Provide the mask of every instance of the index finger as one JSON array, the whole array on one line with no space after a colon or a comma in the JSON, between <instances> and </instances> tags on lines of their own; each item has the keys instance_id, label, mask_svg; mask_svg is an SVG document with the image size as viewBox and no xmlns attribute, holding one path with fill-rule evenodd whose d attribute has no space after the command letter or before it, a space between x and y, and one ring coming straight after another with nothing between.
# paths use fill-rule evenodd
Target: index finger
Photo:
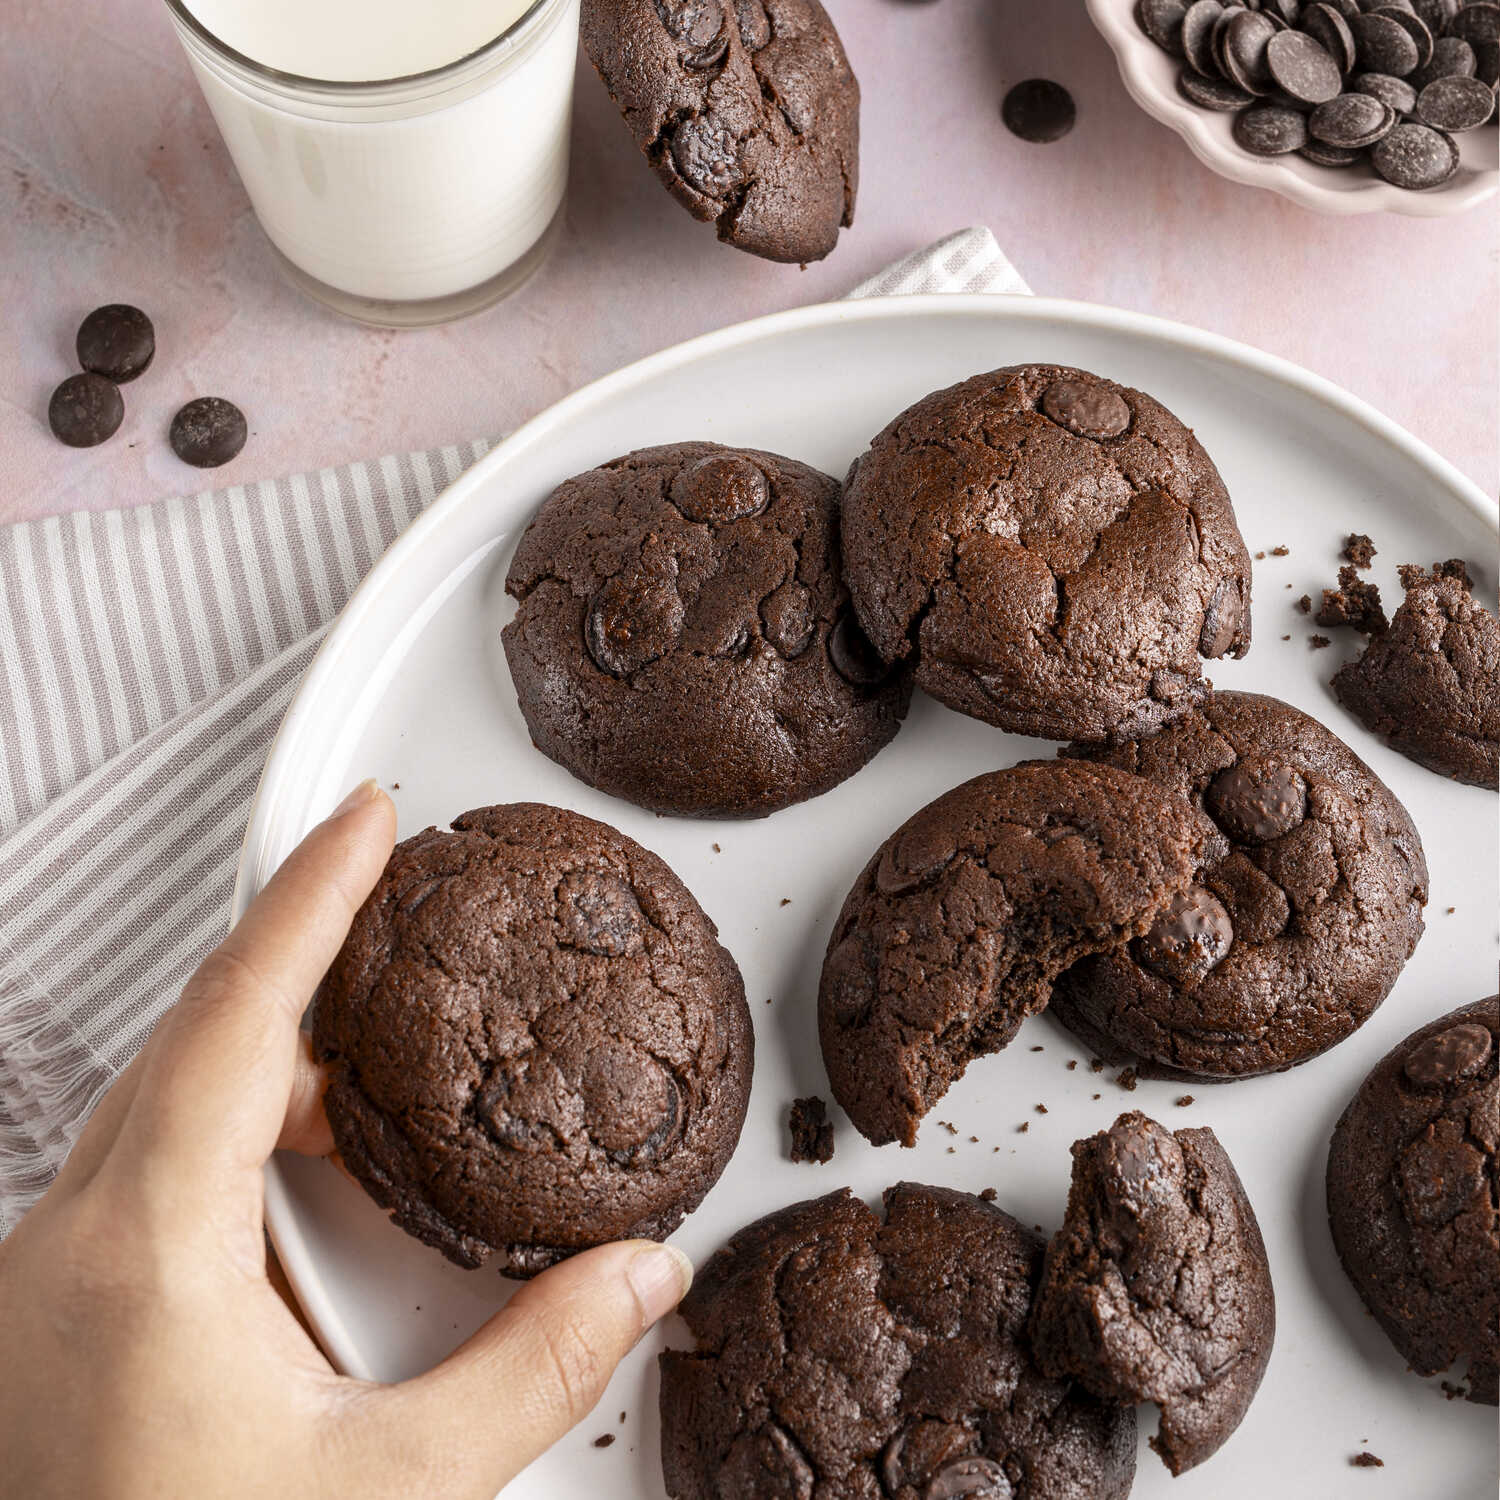
<instances>
[{"instance_id":1,"label":"index finger","mask_svg":"<svg viewBox=\"0 0 1500 1500\"><path fill-rule=\"evenodd\" d=\"M382 872L395 838L395 808L372 781L358 788L291 853L222 944L205 961L159 1027L139 1090L119 1137L120 1156L152 1154L154 1181L185 1184L217 1175L212 1169L258 1170L277 1144L294 1083L300 1018L314 990L342 944L354 916Z\"/></svg>"}]
</instances>

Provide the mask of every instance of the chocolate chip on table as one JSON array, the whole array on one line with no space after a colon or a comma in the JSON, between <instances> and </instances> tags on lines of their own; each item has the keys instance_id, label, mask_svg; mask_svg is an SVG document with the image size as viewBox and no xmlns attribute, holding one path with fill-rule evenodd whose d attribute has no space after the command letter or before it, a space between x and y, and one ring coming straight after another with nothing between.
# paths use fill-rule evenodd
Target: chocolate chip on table
<instances>
[{"instance_id":1,"label":"chocolate chip on table","mask_svg":"<svg viewBox=\"0 0 1500 1500\"><path fill-rule=\"evenodd\" d=\"M53 434L67 446L81 448L96 446L111 437L121 425L124 414L123 400L114 382L99 374L87 372L67 377L53 392L49 402L48 419Z\"/></svg>"},{"instance_id":2,"label":"chocolate chip on table","mask_svg":"<svg viewBox=\"0 0 1500 1500\"><path fill-rule=\"evenodd\" d=\"M1370 160L1378 174L1397 187L1417 191L1440 187L1457 173L1460 163L1459 148L1449 135L1422 124L1408 122L1397 126L1374 146Z\"/></svg>"},{"instance_id":3,"label":"chocolate chip on table","mask_svg":"<svg viewBox=\"0 0 1500 1500\"><path fill-rule=\"evenodd\" d=\"M1396 123L1396 113L1383 102L1367 94L1345 94L1314 109L1308 119L1308 132L1316 139L1328 145L1350 149L1360 149L1378 142L1393 129Z\"/></svg>"},{"instance_id":4,"label":"chocolate chip on table","mask_svg":"<svg viewBox=\"0 0 1500 1500\"><path fill-rule=\"evenodd\" d=\"M1302 103L1317 105L1336 97L1342 91L1342 75L1338 63L1322 45L1305 32L1288 29L1273 36L1268 45L1266 55L1271 78L1284 92Z\"/></svg>"},{"instance_id":5,"label":"chocolate chip on table","mask_svg":"<svg viewBox=\"0 0 1500 1500\"><path fill-rule=\"evenodd\" d=\"M1435 80L1427 85L1416 99L1415 114L1421 122L1436 129L1454 133L1475 129L1487 123L1496 108L1494 89L1475 78L1455 76Z\"/></svg>"},{"instance_id":6,"label":"chocolate chip on table","mask_svg":"<svg viewBox=\"0 0 1500 1500\"><path fill-rule=\"evenodd\" d=\"M223 398L201 397L187 403L174 415L169 432L170 445L180 459L194 466L204 468L218 467L234 458L243 449L247 436L246 419L238 407Z\"/></svg>"},{"instance_id":7,"label":"chocolate chip on table","mask_svg":"<svg viewBox=\"0 0 1500 1500\"><path fill-rule=\"evenodd\" d=\"M1415 108L1418 90L1407 80L1380 73L1359 73L1350 78L1351 91L1367 95L1377 99L1398 115L1403 117L1411 114Z\"/></svg>"},{"instance_id":8,"label":"chocolate chip on table","mask_svg":"<svg viewBox=\"0 0 1500 1500\"><path fill-rule=\"evenodd\" d=\"M1273 157L1299 151L1307 144L1309 131L1307 117L1293 109L1272 105L1263 105L1243 111L1236 117L1233 124L1234 139L1245 149L1259 156Z\"/></svg>"},{"instance_id":9,"label":"chocolate chip on table","mask_svg":"<svg viewBox=\"0 0 1500 1500\"><path fill-rule=\"evenodd\" d=\"M1002 118L1007 128L1018 137L1031 143L1052 143L1067 135L1073 128L1076 121L1076 105L1068 90L1056 82L1045 79L1029 79L1015 85L1006 95L1002 104Z\"/></svg>"},{"instance_id":10,"label":"chocolate chip on table","mask_svg":"<svg viewBox=\"0 0 1500 1500\"><path fill-rule=\"evenodd\" d=\"M150 366L155 352L154 330L150 318L138 308L125 304L109 304L95 309L82 322L76 335L76 350L79 363L85 371L102 376L118 384L134 380Z\"/></svg>"}]
</instances>

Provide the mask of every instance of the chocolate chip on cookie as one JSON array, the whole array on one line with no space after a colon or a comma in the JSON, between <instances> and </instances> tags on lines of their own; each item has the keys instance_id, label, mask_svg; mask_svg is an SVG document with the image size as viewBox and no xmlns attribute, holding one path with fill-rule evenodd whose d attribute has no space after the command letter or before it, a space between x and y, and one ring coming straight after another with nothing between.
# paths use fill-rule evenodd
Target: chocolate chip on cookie
<instances>
[{"instance_id":1,"label":"chocolate chip on cookie","mask_svg":"<svg viewBox=\"0 0 1500 1500\"><path fill-rule=\"evenodd\" d=\"M536 746L585 782L654 810L701 816L759 816L824 792L853 774L895 735L910 700L909 672L886 666L861 633L841 578L838 484L809 467L769 453L690 442L635 453L568 480L545 502L519 542L505 585L521 604L502 637L521 708Z\"/></svg>"},{"instance_id":2,"label":"chocolate chip on cookie","mask_svg":"<svg viewBox=\"0 0 1500 1500\"><path fill-rule=\"evenodd\" d=\"M1041 1267L1042 1239L982 1198L943 1188L904 1183L885 1191L883 1219L847 1191L784 1208L744 1228L703 1266L680 1310L696 1346L661 1355L662 1465L670 1500L814 1500L1085 1500L1125 1500L1134 1474L1135 1420L1131 1407L1094 1400L1063 1380L1047 1379L1033 1361L1026 1324Z\"/></svg>"},{"instance_id":3,"label":"chocolate chip on cookie","mask_svg":"<svg viewBox=\"0 0 1500 1500\"><path fill-rule=\"evenodd\" d=\"M1326 727L1280 700L1244 693L1212 693L1194 712L1152 736L1114 747L1074 746L1063 752L1126 769L1183 796L1205 811L1228 841L1227 852L1202 872L1188 909L1194 920L1152 930L1126 947L1088 957L1060 977L1053 994L1051 1010L1091 1048L1115 1062L1142 1057L1170 1076L1229 1078L1287 1068L1333 1046L1361 1026L1388 993L1422 933L1428 878L1420 841L1405 808L1364 763Z\"/></svg>"},{"instance_id":4,"label":"chocolate chip on cookie","mask_svg":"<svg viewBox=\"0 0 1500 1500\"><path fill-rule=\"evenodd\" d=\"M822 259L835 247L840 227L852 224L857 187L859 90L836 30L817 0L585 0L581 21L584 48L660 180L696 219L715 223L720 239L764 258L793 263Z\"/></svg>"},{"instance_id":5,"label":"chocolate chip on cookie","mask_svg":"<svg viewBox=\"0 0 1500 1500\"><path fill-rule=\"evenodd\" d=\"M1084 956L1142 937L1188 893L1197 870L1223 842L1184 798L1112 767L1059 761L1027 763L973 779L927 805L885 841L854 884L831 934L819 989L819 1033L831 1088L856 1127L873 1143L913 1143L921 1119L974 1059L1006 1047L1026 1017L1044 1008L1056 976ZM1173 936L1159 933L1150 941L1164 954L1173 947Z\"/></svg>"},{"instance_id":6,"label":"chocolate chip on cookie","mask_svg":"<svg viewBox=\"0 0 1500 1500\"><path fill-rule=\"evenodd\" d=\"M1350 1103L1334 1130L1327 1167L1328 1208L1333 1240L1347 1275L1407 1365L1425 1377L1467 1360L1470 1400L1495 1405L1500 1394L1500 1215L1497 1211L1500 1092L1495 1048L1500 1039L1500 996L1454 1010L1409 1035L1376 1065Z\"/></svg>"},{"instance_id":7,"label":"chocolate chip on cookie","mask_svg":"<svg viewBox=\"0 0 1500 1500\"><path fill-rule=\"evenodd\" d=\"M1243 1420L1267 1366L1275 1333L1274 1293L1260 1228L1234 1167L1213 1132L1205 1127L1172 1132L1138 1112L1121 1115L1107 1131L1074 1143L1072 1182L1064 1225L1050 1240L1031 1320L1032 1346L1041 1369L1058 1379L1071 1379L1105 1402L1154 1402L1161 1407L1160 1431L1150 1444L1176 1476L1215 1454Z\"/></svg>"},{"instance_id":8,"label":"chocolate chip on cookie","mask_svg":"<svg viewBox=\"0 0 1500 1500\"><path fill-rule=\"evenodd\" d=\"M329 1070L326 1110L343 1163L402 1228L465 1267L493 1259L507 1275L528 1276L588 1246L631 1235L664 1238L697 1206L722 1171L737 1142L748 1098L753 1046L741 977L698 903L659 858L602 823L553 807L519 804L481 809L399 843L315 997L312 1045Z\"/></svg>"},{"instance_id":9,"label":"chocolate chip on cookie","mask_svg":"<svg viewBox=\"0 0 1500 1500\"><path fill-rule=\"evenodd\" d=\"M1244 655L1250 640L1250 563L1222 480L1191 432L1149 396L1074 368L1015 365L927 396L889 424L851 470L843 505L844 554L855 611L875 648L887 662L914 662L917 684L949 706L1014 732L1056 737L1103 739L1135 733L1187 711L1203 692L1199 655Z\"/></svg>"}]
</instances>

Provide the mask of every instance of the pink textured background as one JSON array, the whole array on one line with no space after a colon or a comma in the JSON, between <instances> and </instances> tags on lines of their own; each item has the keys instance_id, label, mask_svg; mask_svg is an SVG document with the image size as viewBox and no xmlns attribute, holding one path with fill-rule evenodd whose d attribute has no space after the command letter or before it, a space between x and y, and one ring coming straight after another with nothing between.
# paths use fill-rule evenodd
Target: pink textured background
<instances>
[{"instance_id":1,"label":"pink textured background","mask_svg":"<svg viewBox=\"0 0 1500 1500\"><path fill-rule=\"evenodd\" d=\"M1494 206L1452 220L1328 219L1217 178L1130 102L1079 0L828 0L864 89L862 183L857 225L829 260L806 271L762 263L720 245L657 187L587 65L580 71L567 228L551 263L519 297L469 322L421 333L368 331L319 310L281 283L158 0L6 0L0 100L0 522L82 507L105 508L377 454L502 433L582 383L652 350L744 317L838 295L889 260L959 226L986 222L1036 291L1160 313L1242 339L1305 364L1372 401L1492 490L1495 484L1497 245ZM102 448L73 452L50 438L44 412L52 385L73 370L72 333L91 306L116 299L143 305L158 327L157 363L126 391L126 426ZM245 408L253 436L238 460L206 477L178 463L164 439L172 411L193 394L224 394ZM1031 147L1007 135L997 105L1012 81L1041 74L1068 84L1081 106L1078 128L1060 145Z\"/></svg>"}]
</instances>

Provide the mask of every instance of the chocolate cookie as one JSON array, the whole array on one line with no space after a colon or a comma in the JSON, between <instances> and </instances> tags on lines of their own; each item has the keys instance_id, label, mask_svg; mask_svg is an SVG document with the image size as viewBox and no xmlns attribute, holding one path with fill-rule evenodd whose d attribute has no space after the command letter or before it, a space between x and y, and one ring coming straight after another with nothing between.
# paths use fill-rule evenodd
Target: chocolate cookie
<instances>
[{"instance_id":1,"label":"chocolate cookie","mask_svg":"<svg viewBox=\"0 0 1500 1500\"><path fill-rule=\"evenodd\" d=\"M1086 954L1112 948L1146 932L1172 899L1189 889L1201 864L1222 842L1183 798L1112 767L1058 761L1027 763L972 779L917 812L878 849L844 902L825 956L819 994L819 1033L832 1091L859 1130L874 1143L914 1144L919 1121L975 1058L1003 1049L1026 1018L1046 1006L1056 976Z\"/></svg>"},{"instance_id":2,"label":"chocolate cookie","mask_svg":"<svg viewBox=\"0 0 1500 1500\"><path fill-rule=\"evenodd\" d=\"M1175 1476L1209 1458L1231 1436L1249 1408L1270 1358L1275 1322L1273 1287L1259 1226L1234 1168L1211 1129L1168 1130L1138 1112L1122 1114L1108 1131L1074 1143L1072 1183L1065 1223L1049 1243L1030 1327L1038 1367L1056 1378L1071 1378L1104 1401L1157 1403L1161 1409L1160 1432L1151 1444Z\"/></svg>"},{"instance_id":3,"label":"chocolate cookie","mask_svg":"<svg viewBox=\"0 0 1500 1500\"><path fill-rule=\"evenodd\" d=\"M953 708L1014 732L1057 738L1108 739L1140 733L1187 710L1204 693L1198 657L1243 656L1250 644L1250 562L1220 475L1190 431L1148 395L1077 369L1038 365L999 369L926 397L894 420L855 464L846 485L843 534L848 581L858 616L879 654L892 664L915 659L917 685Z\"/></svg>"},{"instance_id":4,"label":"chocolate cookie","mask_svg":"<svg viewBox=\"0 0 1500 1500\"><path fill-rule=\"evenodd\" d=\"M1277 698L1227 691L1210 695L1196 711L1152 736L1114 747L1072 746L1062 753L1118 766L1186 796L1213 818L1230 848L1150 931L1127 947L1089 957L1057 981L1052 1011L1101 1055L1145 1057L1179 1074L1224 1079L1289 1068L1333 1046L1363 1024L1389 991L1422 933L1428 878L1420 839L1405 809L1368 767L1326 727Z\"/></svg>"},{"instance_id":5,"label":"chocolate cookie","mask_svg":"<svg viewBox=\"0 0 1500 1500\"><path fill-rule=\"evenodd\" d=\"M316 995L312 1043L331 1073L325 1102L338 1150L350 1171L402 1228L467 1268L493 1257L507 1275L528 1276L581 1249L626 1236L666 1237L700 1202L735 1150L747 1103L754 1051L740 973L694 898L659 858L604 824L560 808L520 804L479 809L399 844Z\"/></svg>"},{"instance_id":6,"label":"chocolate cookie","mask_svg":"<svg viewBox=\"0 0 1500 1500\"><path fill-rule=\"evenodd\" d=\"M674 1500L1050 1500L1125 1500L1134 1474L1135 1428L1133 1409L1102 1402L1036 1369L1025 1330L1041 1265L1042 1241L1008 1215L976 1197L942 1188L900 1184L884 1193L885 1222L847 1190L780 1210L742 1230L702 1268L681 1309L697 1348L661 1355L662 1455L667 1494Z\"/></svg>"},{"instance_id":7,"label":"chocolate cookie","mask_svg":"<svg viewBox=\"0 0 1500 1500\"><path fill-rule=\"evenodd\" d=\"M1339 1259L1363 1301L1411 1368L1425 1377L1467 1360L1470 1400L1497 1405L1500 1358L1500 1216L1497 1212L1500 1139L1500 1083L1497 1079L1497 1046L1500 1042L1500 996L1454 1010L1411 1034L1377 1063L1343 1114L1333 1134L1326 1176L1330 1224Z\"/></svg>"},{"instance_id":8,"label":"chocolate cookie","mask_svg":"<svg viewBox=\"0 0 1500 1500\"><path fill-rule=\"evenodd\" d=\"M841 579L837 482L804 465L770 453L685 442L634 453L568 480L547 499L519 542L505 585L521 606L502 638L519 702L536 746L588 784L656 811L703 816L761 816L828 790L858 770L894 736L910 702L909 675L884 667L858 629Z\"/></svg>"},{"instance_id":9,"label":"chocolate cookie","mask_svg":"<svg viewBox=\"0 0 1500 1500\"><path fill-rule=\"evenodd\" d=\"M1465 572L1442 564L1429 575L1418 568L1401 569L1406 594L1388 629L1370 642L1362 657L1338 670L1331 682L1339 701L1367 727L1412 761L1455 780L1500 791L1500 620L1473 597Z\"/></svg>"},{"instance_id":10,"label":"chocolate cookie","mask_svg":"<svg viewBox=\"0 0 1500 1500\"><path fill-rule=\"evenodd\" d=\"M583 0L582 37L585 50L659 179L696 219L715 223L719 239L769 260L802 264L825 257L835 246L840 227L852 225L858 177L859 88L837 32L819 0Z\"/></svg>"}]
</instances>

